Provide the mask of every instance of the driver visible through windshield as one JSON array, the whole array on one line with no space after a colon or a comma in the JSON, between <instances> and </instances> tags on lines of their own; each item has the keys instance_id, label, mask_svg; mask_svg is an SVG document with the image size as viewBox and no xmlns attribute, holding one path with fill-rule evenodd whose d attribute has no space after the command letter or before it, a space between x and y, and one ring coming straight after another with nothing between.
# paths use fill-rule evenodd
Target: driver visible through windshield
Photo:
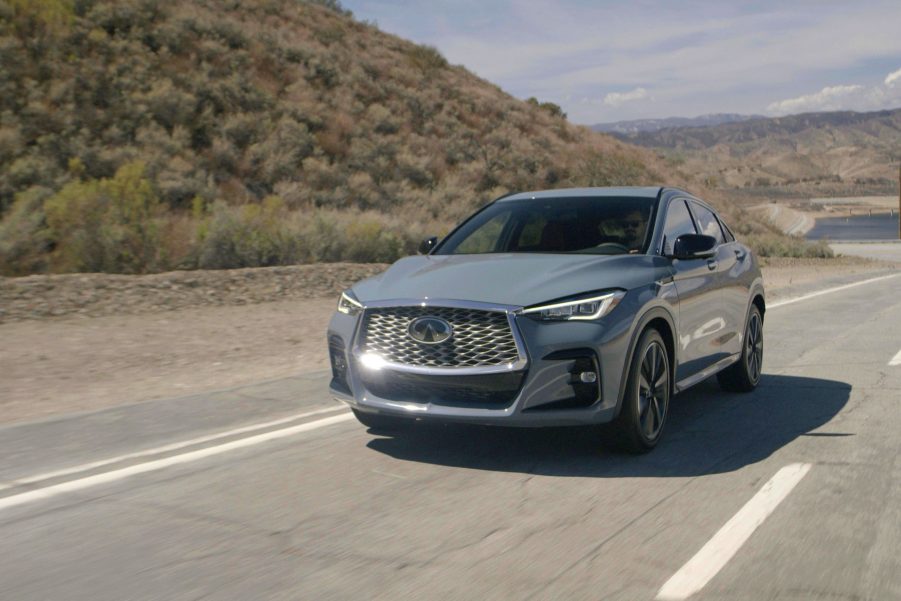
<instances>
[{"instance_id":1,"label":"driver visible through windshield","mask_svg":"<svg viewBox=\"0 0 901 601\"><path fill-rule=\"evenodd\" d=\"M455 231L436 249L435 254L531 253L626 254L644 253L648 243L649 221L656 199L644 197L578 197L574 198L549 198L496 202L477 214Z\"/></svg>"}]
</instances>

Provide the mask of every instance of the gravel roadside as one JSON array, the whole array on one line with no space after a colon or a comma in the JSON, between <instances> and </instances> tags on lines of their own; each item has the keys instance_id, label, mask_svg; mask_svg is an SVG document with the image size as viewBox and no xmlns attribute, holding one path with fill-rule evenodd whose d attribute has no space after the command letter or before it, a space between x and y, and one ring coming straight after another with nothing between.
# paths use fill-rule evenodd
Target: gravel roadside
<instances>
[{"instance_id":1,"label":"gravel roadside","mask_svg":"<svg viewBox=\"0 0 901 601\"><path fill-rule=\"evenodd\" d=\"M84 275L35 276L0 279L0 309L3 313L0 325L0 422L30 420L61 413L95 409L153 399L176 397L328 368L323 334L339 293L355 281L384 269L383 265L327 265L159 274L146 276ZM896 268L892 265L849 258L830 260L800 259L772 259L764 261L764 277L770 299L842 279L859 278Z\"/></svg>"}]
</instances>

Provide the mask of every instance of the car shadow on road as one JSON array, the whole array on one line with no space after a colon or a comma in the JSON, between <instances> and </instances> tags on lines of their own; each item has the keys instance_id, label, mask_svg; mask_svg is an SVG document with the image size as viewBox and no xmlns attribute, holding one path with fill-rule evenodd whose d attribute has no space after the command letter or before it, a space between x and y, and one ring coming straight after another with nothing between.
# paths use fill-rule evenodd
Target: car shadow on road
<instances>
[{"instance_id":1,"label":"car shadow on road","mask_svg":"<svg viewBox=\"0 0 901 601\"><path fill-rule=\"evenodd\" d=\"M799 436L809 433L828 423L848 402L852 386L843 382L815 378L764 374L758 388L750 394L733 394L722 392L713 378L674 398L664 439L651 454L636 456L606 451L595 428L520 429L454 425L414 427L400 435L374 438L367 445L370 449L401 460L474 469L570 477L681 477L732 471L764 459Z\"/></svg>"}]
</instances>

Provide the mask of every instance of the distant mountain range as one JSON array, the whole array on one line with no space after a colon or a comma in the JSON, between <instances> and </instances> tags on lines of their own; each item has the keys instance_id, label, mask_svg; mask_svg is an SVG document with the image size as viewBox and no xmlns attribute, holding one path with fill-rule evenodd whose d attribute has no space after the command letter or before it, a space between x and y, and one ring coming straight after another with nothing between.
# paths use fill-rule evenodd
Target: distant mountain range
<instances>
[{"instance_id":1,"label":"distant mountain range","mask_svg":"<svg viewBox=\"0 0 901 601\"><path fill-rule=\"evenodd\" d=\"M682 126L624 133L613 131L614 136L633 144L657 149L673 164L685 172L700 176L716 187L770 196L822 196L876 194L891 194L897 191L898 162L901 158L901 109L861 113L848 111L799 114L774 118L755 117L705 126Z\"/></svg>"},{"instance_id":2,"label":"distant mountain range","mask_svg":"<svg viewBox=\"0 0 901 601\"><path fill-rule=\"evenodd\" d=\"M714 126L726 123L740 122L764 117L755 115L744 115L728 113L720 113L697 116L693 118L675 117L656 119L643 119L622 121L607 123L602 123L591 126L592 130L607 133L627 135L645 132L653 132L670 128Z\"/></svg>"}]
</instances>

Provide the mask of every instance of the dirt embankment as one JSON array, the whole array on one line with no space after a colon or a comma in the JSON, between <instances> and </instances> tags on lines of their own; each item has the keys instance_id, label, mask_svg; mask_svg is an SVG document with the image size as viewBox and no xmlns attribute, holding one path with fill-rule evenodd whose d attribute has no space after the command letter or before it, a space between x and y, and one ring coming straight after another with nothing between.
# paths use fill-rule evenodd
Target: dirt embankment
<instances>
[{"instance_id":1,"label":"dirt embankment","mask_svg":"<svg viewBox=\"0 0 901 601\"><path fill-rule=\"evenodd\" d=\"M5 322L0 325L0 423L147 400L180 396L328 368L325 332L339 293L356 281L384 269L382 265L337 264L244 270L181 272L144 276L84 275L38 276L0 280L0 306ZM769 301L836 277L852 277L886 269L886 264L844 258L832 260L800 259L769 259L762 263Z\"/></svg>"},{"instance_id":2,"label":"dirt embankment","mask_svg":"<svg viewBox=\"0 0 901 601\"><path fill-rule=\"evenodd\" d=\"M140 276L101 274L39 275L17 278L0 277L0 322L74 315L85 317L117 316L160 312L202 307L238 306L334 296L359 280L381 272L387 266L382 264L363 264L335 263L327 264L224 270L180 271Z\"/></svg>"}]
</instances>

